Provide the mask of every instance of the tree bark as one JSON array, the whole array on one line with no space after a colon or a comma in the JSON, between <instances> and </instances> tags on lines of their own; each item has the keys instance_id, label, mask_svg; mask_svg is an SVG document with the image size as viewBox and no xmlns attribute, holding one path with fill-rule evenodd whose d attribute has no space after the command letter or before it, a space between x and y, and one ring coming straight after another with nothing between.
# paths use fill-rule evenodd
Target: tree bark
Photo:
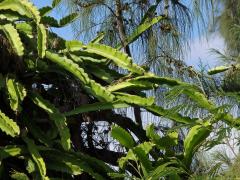
<instances>
[{"instance_id":1,"label":"tree bark","mask_svg":"<svg viewBox=\"0 0 240 180\"><path fill-rule=\"evenodd\" d=\"M117 28L122 45L125 52L126 53L131 57L131 53L128 43L127 45L127 40L125 28L124 23L122 11L123 7L122 6L121 0L116 0L116 11L115 15L116 15ZM142 124L141 111L140 107L134 107L134 112L135 120L142 128Z\"/></svg>"},{"instance_id":2,"label":"tree bark","mask_svg":"<svg viewBox=\"0 0 240 180\"><path fill-rule=\"evenodd\" d=\"M111 150L103 149L94 148L94 149L85 148L84 151L84 153L86 153L90 155L107 163L115 166L118 166L118 159L126 155L125 153L112 151Z\"/></svg>"},{"instance_id":3,"label":"tree bark","mask_svg":"<svg viewBox=\"0 0 240 180\"><path fill-rule=\"evenodd\" d=\"M138 124L135 123L131 118L123 116L114 112L110 110L106 110L104 111L96 112L92 114L94 121L105 121L109 123L115 123L119 126L134 133L139 140L140 142L144 142L149 140L144 129Z\"/></svg>"}]
</instances>

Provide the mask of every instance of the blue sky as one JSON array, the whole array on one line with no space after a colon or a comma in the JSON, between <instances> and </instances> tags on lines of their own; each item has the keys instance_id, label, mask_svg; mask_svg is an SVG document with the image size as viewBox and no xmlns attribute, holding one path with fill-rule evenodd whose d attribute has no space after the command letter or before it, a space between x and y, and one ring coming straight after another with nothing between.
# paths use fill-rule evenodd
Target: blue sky
<instances>
[{"instance_id":1,"label":"blue sky","mask_svg":"<svg viewBox=\"0 0 240 180\"><path fill-rule=\"evenodd\" d=\"M216 49L221 51L219 52L224 52L225 47L224 46L224 41L222 37L217 33L215 33L208 37L208 40L205 36L199 37L200 36L195 37L191 43L190 49L186 56L186 63L189 65L196 66L194 67L198 68L200 60L202 61L203 65L207 65L210 67L214 67L220 64L221 63L218 59L216 55L212 53L210 49Z\"/></svg>"},{"instance_id":2,"label":"blue sky","mask_svg":"<svg viewBox=\"0 0 240 180\"><path fill-rule=\"evenodd\" d=\"M194 36L190 43L191 43L190 48L186 54L185 62L189 65L193 66L197 68L198 68L200 60L201 60L204 65L208 65L211 67L213 67L219 64L215 55L209 52L211 48L215 48L221 51L225 50L224 49L224 42L220 35L216 33L208 37L208 39L207 39L204 34L201 38L198 34L199 33L194 33ZM62 28L53 28L52 30L61 36L68 40L74 39L72 29L70 25L69 26ZM40 8L47 5L51 6L52 1L48 0L32 0L35 5ZM56 9L50 15L58 19L62 18L62 14ZM183 0L186 1L190 1L188 0Z\"/></svg>"},{"instance_id":3,"label":"blue sky","mask_svg":"<svg viewBox=\"0 0 240 180\"><path fill-rule=\"evenodd\" d=\"M68 40L69 40L73 39L73 35L71 26L69 26L71 25L67 26L63 28L52 28L52 30L58 34L62 37L63 37ZM32 0L33 4L39 8L46 6L51 6L52 1L50 0ZM61 13L60 13L57 9L53 11L50 15L56 18L57 19L61 19L59 18L63 17Z\"/></svg>"}]
</instances>

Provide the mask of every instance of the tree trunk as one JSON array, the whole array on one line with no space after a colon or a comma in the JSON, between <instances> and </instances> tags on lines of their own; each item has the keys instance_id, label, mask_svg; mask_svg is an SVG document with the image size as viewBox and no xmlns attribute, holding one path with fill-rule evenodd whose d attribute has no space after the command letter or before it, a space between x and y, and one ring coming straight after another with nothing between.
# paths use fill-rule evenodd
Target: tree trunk
<instances>
[{"instance_id":1,"label":"tree trunk","mask_svg":"<svg viewBox=\"0 0 240 180\"><path fill-rule=\"evenodd\" d=\"M127 53L131 58L131 52L128 44L127 43L126 32L125 30L123 17L122 12L123 7L122 6L121 0L116 0L116 8L115 12L117 25L117 29L119 34L120 40L122 44L123 48L126 54ZM141 111L140 107L134 107L134 112L135 120L140 127L142 127Z\"/></svg>"}]
</instances>

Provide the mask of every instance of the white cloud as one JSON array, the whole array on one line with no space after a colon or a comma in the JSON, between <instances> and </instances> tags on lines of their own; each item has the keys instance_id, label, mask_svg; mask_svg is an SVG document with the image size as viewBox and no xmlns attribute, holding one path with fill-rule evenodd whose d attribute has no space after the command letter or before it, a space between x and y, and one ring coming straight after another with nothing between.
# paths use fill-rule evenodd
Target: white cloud
<instances>
[{"instance_id":1,"label":"white cloud","mask_svg":"<svg viewBox=\"0 0 240 180\"><path fill-rule=\"evenodd\" d=\"M204 65L208 65L211 67L212 67L216 66L219 62L216 55L209 50L213 48L219 50L222 52L224 51L224 41L222 37L218 34L216 33L207 38L205 37L198 38L200 37L195 38L191 43L190 41L190 52L187 52L186 59L186 63L189 65L193 66L198 67L200 60L202 61Z\"/></svg>"}]
</instances>

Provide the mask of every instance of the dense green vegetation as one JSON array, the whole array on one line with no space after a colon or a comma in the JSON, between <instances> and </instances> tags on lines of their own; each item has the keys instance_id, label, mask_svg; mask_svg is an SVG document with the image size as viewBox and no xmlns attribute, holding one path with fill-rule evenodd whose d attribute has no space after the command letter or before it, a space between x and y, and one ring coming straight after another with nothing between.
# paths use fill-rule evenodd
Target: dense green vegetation
<instances>
[{"instance_id":1,"label":"dense green vegetation","mask_svg":"<svg viewBox=\"0 0 240 180\"><path fill-rule=\"evenodd\" d=\"M125 34L117 46L111 47L108 43L104 44L104 35L100 34L87 44L77 40L67 41L51 31L52 27L61 28L79 18L75 11L59 20L57 20L47 14L59 5L60 0L53 0L52 5L38 9L27 0L1 0L0 5L0 39L1 43L0 58L0 179L125 179L179 179L198 178L195 171L197 159L195 154L201 149L210 148L222 143L223 133L216 134L217 140L209 140L210 135L215 133L219 124L223 124L230 129L238 129L240 125L240 118L234 116L231 112L228 103L220 104L207 93L205 88L193 82L186 82L181 79L157 75L151 72L152 68L145 65L139 65L133 60L134 54L128 50L129 45L153 29L156 24L167 22L168 12L165 4L165 14L146 18L148 14L143 15L143 18L130 34ZM161 120L167 120L175 125L171 127L159 128L156 123L144 125L148 118L147 113ZM164 99L168 99L169 107L163 106L159 100L153 96L160 92ZM213 74L228 70L228 67L219 67L210 71L209 74ZM224 97L232 96L239 99L239 93L227 93L219 90ZM134 118L130 118L125 109L133 109ZM150 5L146 12L154 11L155 6ZM180 99L182 104L170 103ZM225 176L229 178L231 174L227 171ZM183 113L186 109L193 113ZM227 129L219 128L219 133ZM219 176L215 167L215 176ZM228 170L237 171L234 167ZM125 52L121 51L122 46Z\"/></svg>"}]
</instances>

